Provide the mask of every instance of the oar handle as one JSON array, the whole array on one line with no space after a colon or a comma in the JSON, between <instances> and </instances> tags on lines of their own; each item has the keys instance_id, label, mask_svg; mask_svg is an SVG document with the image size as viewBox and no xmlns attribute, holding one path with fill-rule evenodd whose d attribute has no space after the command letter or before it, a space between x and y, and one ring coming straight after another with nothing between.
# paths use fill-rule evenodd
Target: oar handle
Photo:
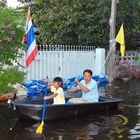
<instances>
[{"instance_id":1,"label":"oar handle","mask_svg":"<svg viewBox=\"0 0 140 140\"><path fill-rule=\"evenodd\" d=\"M78 83L75 82L75 79L78 79L80 81L83 79L81 78L83 77L80 76L76 77L70 86L66 91L66 93L69 92L70 89L74 86L76 86L74 85Z\"/></svg>"},{"instance_id":2,"label":"oar handle","mask_svg":"<svg viewBox=\"0 0 140 140\"><path fill-rule=\"evenodd\" d=\"M46 100L44 100L43 108L42 117L42 121L44 121L46 108Z\"/></svg>"},{"instance_id":3,"label":"oar handle","mask_svg":"<svg viewBox=\"0 0 140 140\"><path fill-rule=\"evenodd\" d=\"M76 84L75 80L71 85L66 91L66 93L70 91L69 90Z\"/></svg>"},{"instance_id":4,"label":"oar handle","mask_svg":"<svg viewBox=\"0 0 140 140\"><path fill-rule=\"evenodd\" d=\"M42 114L42 121L44 121L46 108L47 104L47 101L44 99L43 109ZM46 90L44 94L45 97L47 94L48 87L48 83L46 83Z\"/></svg>"}]
</instances>

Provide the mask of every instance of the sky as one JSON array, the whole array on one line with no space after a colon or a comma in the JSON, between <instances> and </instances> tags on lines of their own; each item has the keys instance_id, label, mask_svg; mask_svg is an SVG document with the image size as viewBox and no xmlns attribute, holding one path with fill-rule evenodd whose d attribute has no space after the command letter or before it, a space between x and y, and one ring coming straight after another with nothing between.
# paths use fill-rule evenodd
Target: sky
<instances>
[{"instance_id":1,"label":"sky","mask_svg":"<svg viewBox=\"0 0 140 140\"><path fill-rule=\"evenodd\" d=\"M16 8L19 4L20 3L16 1L18 0L7 0L8 7L11 7Z\"/></svg>"}]
</instances>

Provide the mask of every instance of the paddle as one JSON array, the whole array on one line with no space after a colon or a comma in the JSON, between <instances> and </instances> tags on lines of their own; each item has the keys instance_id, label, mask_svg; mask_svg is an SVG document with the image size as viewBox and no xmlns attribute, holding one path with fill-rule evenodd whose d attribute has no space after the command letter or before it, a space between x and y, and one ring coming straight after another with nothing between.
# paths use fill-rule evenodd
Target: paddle
<instances>
[{"instance_id":1,"label":"paddle","mask_svg":"<svg viewBox=\"0 0 140 140\"><path fill-rule=\"evenodd\" d=\"M44 100L43 108L42 113L42 120L40 124L36 130L37 135L38 134L42 134L44 123L44 121L46 108L47 103L46 105L46 100ZM46 83L46 89L44 95L45 97L47 95L48 83Z\"/></svg>"},{"instance_id":2,"label":"paddle","mask_svg":"<svg viewBox=\"0 0 140 140\"><path fill-rule=\"evenodd\" d=\"M74 80L70 86L66 91L66 93L69 92L70 89L74 86L75 86L76 83L75 80ZM83 79L81 78L83 77L79 76L76 78L75 79L78 79L80 81Z\"/></svg>"}]
</instances>

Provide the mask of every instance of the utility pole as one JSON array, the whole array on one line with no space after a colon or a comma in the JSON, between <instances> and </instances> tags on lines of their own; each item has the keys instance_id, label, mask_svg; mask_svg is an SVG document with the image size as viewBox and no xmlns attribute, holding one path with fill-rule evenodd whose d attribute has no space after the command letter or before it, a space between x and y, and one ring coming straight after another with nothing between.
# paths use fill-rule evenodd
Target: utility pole
<instances>
[{"instance_id":1,"label":"utility pole","mask_svg":"<svg viewBox=\"0 0 140 140\"><path fill-rule=\"evenodd\" d=\"M115 32L116 18L117 4L118 0L112 0L111 9L111 14L109 22L110 26L110 32L109 47L109 54L108 61L106 65L106 70L109 81L110 82L112 82L114 78L115 74L114 59L115 53L114 55L115 49L115 44L116 46L115 39Z\"/></svg>"}]
</instances>

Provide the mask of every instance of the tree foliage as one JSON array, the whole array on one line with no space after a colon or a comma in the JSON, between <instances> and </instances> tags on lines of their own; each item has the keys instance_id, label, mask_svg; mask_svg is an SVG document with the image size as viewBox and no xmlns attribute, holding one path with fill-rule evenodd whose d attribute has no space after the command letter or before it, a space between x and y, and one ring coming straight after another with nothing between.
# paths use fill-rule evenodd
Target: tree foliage
<instances>
[{"instance_id":1,"label":"tree foliage","mask_svg":"<svg viewBox=\"0 0 140 140\"><path fill-rule=\"evenodd\" d=\"M19 2L24 3L30 3L34 0L18 0Z\"/></svg>"},{"instance_id":2,"label":"tree foliage","mask_svg":"<svg viewBox=\"0 0 140 140\"><path fill-rule=\"evenodd\" d=\"M129 1L125 0L119 0L119 4L117 6L117 16L116 23L117 25L116 32L118 31L122 23L124 23L125 32L126 46L128 49L132 49L136 48L135 43L133 40L134 33L135 33L140 30L140 17L139 19L140 13L140 1L138 0Z\"/></svg>"},{"instance_id":3,"label":"tree foliage","mask_svg":"<svg viewBox=\"0 0 140 140\"><path fill-rule=\"evenodd\" d=\"M34 12L34 19L36 26L37 24L41 31L40 37L39 35L38 39L44 44L64 44L87 45L91 45L108 46L109 34L109 23L111 3L111 0L55 0L33 0L36 4L36 6ZM117 33L122 23L124 23L126 40L127 46L134 46L133 42L131 41L133 37L134 32L140 30L140 20L139 16L140 10L140 4L139 0L119 0L119 2L117 5L117 12L116 29L116 33Z\"/></svg>"},{"instance_id":4,"label":"tree foliage","mask_svg":"<svg viewBox=\"0 0 140 140\"><path fill-rule=\"evenodd\" d=\"M23 38L25 22L22 21L25 20L25 17L23 13L18 11L12 10L13 9L0 8L0 41L0 64L12 64L11 61L12 60L13 60L17 57L18 53L18 49L22 47L22 38Z\"/></svg>"},{"instance_id":5,"label":"tree foliage","mask_svg":"<svg viewBox=\"0 0 140 140\"><path fill-rule=\"evenodd\" d=\"M86 45L100 45L107 44L108 40L105 38L108 38L109 33L109 29L108 22L110 13L108 12L110 9L110 0L103 1L103 0L96 2L98 1L90 0L66 0L62 2L63 1L57 0L39 0L38 3L37 7L38 9L35 15L37 17L37 22L39 26L41 29L41 34L39 39L44 43L53 44L65 44Z\"/></svg>"},{"instance_id":6,"label":"tree foliage","mask_svg":"<svg viewBox=\"0 0 140 140\"><path fill-rule=\"evenodd\" d=\"M24 72L18 70L18 68L12 67L13 68L9 68L5 70L4 71L2 67L0 67L0 95L2 95L6 93L16 92L15 91L14 87L11 86L18 83L22 84L20 83L23 83L25 74Z\"/></svg>"}]
</instances>

